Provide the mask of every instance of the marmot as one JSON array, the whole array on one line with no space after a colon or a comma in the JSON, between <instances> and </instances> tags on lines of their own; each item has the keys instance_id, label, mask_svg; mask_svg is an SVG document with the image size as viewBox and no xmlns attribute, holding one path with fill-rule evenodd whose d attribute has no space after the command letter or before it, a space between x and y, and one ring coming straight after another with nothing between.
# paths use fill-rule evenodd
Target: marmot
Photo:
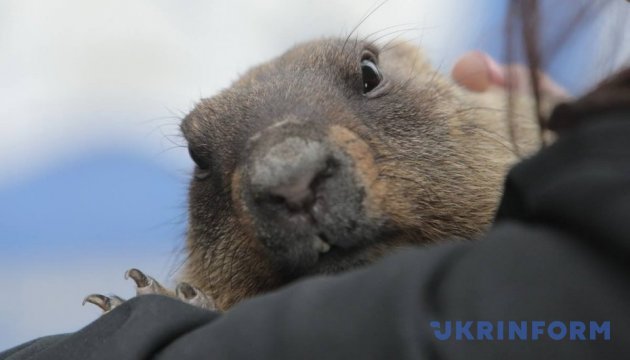
<instances>
[{"instance_id":1,"label":"marmot","mask_svg":"<svg viewBox=\"0 0 630 360\"><path fill-rule=\"evenodd\" d=\"M337 273L369 263L395 248L409 244L422 245L453 238L475 239L492 222L507 170L521 155L530 153L541 145L532 99L524 95L515 99L512 114L507 114L506 92L499 89L481 94L469 92L435 70L418 47L404 42L382 46L365 41L325 39L298 45L276 59L249 70L230 87L211 98L202 100L183 120L180 126L196 166L190 185L186 262L176 294L183 300L201 306L226 310L240 300L275 289L303 276ZM138 284L138 293L171 293L134 268L127 273ZM91 295L85 299L109 310L120 302L120 298Z\"/></svg>"}]
</instances>

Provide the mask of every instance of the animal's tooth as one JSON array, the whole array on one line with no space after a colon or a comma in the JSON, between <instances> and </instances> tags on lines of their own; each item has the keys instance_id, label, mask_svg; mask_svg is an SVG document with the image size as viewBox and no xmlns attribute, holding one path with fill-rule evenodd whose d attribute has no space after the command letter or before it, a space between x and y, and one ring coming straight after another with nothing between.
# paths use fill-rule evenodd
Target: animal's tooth
<instances>
[{"instance_id":1,"label":"animal's tooth","mask_svg":"<svg viewBox=\"0 0 630 360\"><path fill-rule=\"evenodd\" d=\"M314 238L313 245L316 250L321 253L327 253L330 249L331 246L320 237L319 236L315 236Z\"/></svg>"}]
</instances>

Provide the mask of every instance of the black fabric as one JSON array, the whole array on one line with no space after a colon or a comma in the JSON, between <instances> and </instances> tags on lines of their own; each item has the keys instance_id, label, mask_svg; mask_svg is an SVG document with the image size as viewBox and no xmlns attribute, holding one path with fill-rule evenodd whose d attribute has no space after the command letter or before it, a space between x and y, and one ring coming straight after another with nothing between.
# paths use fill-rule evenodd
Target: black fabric
<instances>
[{"instance_id":1,"label":"black fabric","mask_svg":"<svg viewBox=\"0 0 630 360\"><path fill-rule=\"evenodd\" d=\"M4 359L5 358L28 359L33 357L42 351L47 350L53 345L66 338L69 335L63 334L58 335L48 336L33 340L13 348L4 352L0 353L0 358Z\"/></svg>"},{"instance_id":2,"label":"black fabric","mask_svg":"<svg viewBox=\"0 0 630 360\"><path fill-rule=\"evenodd\" d=\"M203 359L574 359L630 359L630 284L628 280L630 247L630 113L616 113L595 119L563 134L555 144L515 167L508 176L505 193L495 224L484 239L476 242L453 242L427 248L409 248L387 257L376 264L356 271L335 276L308 279L275 292L246 301L222 315L194 308L175 300L159 296L145 296L133 299L74 334L40 340L0 354L0 359ZM436 339L429 322L446 320L611 321L611 340L575 341L542 338L536 341L464 341Z\"/></svg>"}]
</instances>

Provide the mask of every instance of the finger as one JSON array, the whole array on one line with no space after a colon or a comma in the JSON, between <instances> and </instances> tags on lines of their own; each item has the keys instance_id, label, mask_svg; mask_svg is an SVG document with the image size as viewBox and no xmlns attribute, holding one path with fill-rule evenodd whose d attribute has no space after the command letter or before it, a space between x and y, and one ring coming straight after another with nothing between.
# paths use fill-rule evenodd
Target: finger
<instances>
[{"instance_id":1,"label":"finger","mask_svg":"<svg viewBox=\"0 0 630 360\"><path fill-rule=\"evenodd\" d=\"M506 75L505 84L506 88L522 93L528 92L532 92L531 81L531 74L528 68L523 65L517 64L507 66L505 71ZM545 74L541 72L538 72L538 87L541 95L554 99L564 99L569 97L568 91L562 87Z\"/></svg>"},{"instance_id":2,"label":"finger","mask_svg":"<svg viewBox=\"0 0 630 360\"><path fill-rule=\"evenodd\" d=\"M550 78L550 77L545 74L540 74L540 83L539 85L542 93L545 95L555 99L567 99L571 97L568 91Z\"/></svg>"},{"instance_id":3,"label":"finger","mask_svg":"<svg viewBox=\"0 0 630 360\"><path fill-rule=\"evenodd\" d=\"M485 91L492 86L505 86L505 72L502 66L495 61L488 55L480 51L473 51L463 54L455 64L451 73L452 77L456 82L469 90L477 92L481 92Z\"/></svg>"}]
</instances>

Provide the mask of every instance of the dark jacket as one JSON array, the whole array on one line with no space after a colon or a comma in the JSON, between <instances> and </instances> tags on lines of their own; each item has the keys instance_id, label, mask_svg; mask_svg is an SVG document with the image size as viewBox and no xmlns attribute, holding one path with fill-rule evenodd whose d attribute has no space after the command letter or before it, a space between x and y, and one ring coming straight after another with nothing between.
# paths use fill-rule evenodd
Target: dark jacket
<instances>
[{"instance_id":1,"label":"dark jacket","mask_svg":"<svg viewBox=\"0 0 630 360\"><path fill-rule=\"evenodd\" d=\"M135 359L151 357L162 359L552 359L630 359L630 171L630 111L617 111L592 116L575 128L564 131L556 143L518 165L510 172L495 224L482 240L474 242L453 242L425 248L410 248L396 253L369 267L336 276L307 279L272 293L243 302L222 315L196 308L166 297L146 296L135 298L75 333L39 339L0 354L0 359ZM510 339L508 327L522 322L528 327L524 338L518 333ZM488 324L494 329L479 340L479 326L487 328ZM452 332L446 341L446 325L451 320ZM544 331L534 336L532 330L535 326ZM563 328L559 324L565 327L566 335L556 341ZM501 341L497 328L505 326Z\"/></svg>"}]
</instances>

